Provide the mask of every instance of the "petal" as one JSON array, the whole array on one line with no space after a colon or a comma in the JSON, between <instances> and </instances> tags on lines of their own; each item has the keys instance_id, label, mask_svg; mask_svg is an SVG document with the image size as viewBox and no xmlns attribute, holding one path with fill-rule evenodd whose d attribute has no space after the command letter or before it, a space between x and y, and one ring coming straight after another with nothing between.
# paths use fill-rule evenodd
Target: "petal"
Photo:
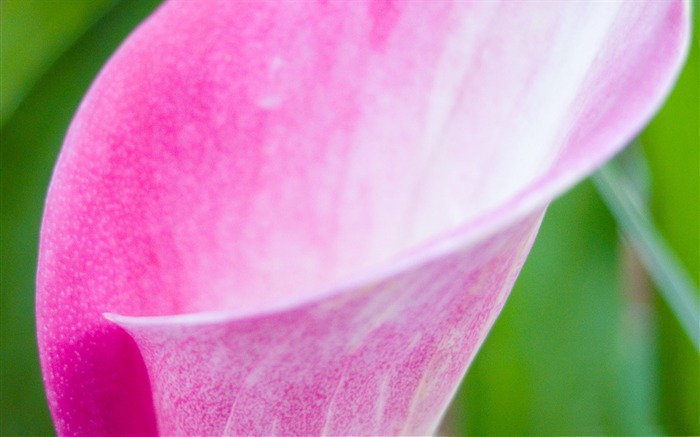
<instances>
[{"instance_id":1,"label":"petal","mask_svg":"<svg viewBox=\"0 0 700 437\"><path fill-rule=\"evenodd\" d=\"M169 435L428 435L434 432L464 372L503 305L538 229L540 213L486 242L423 264L340 288L335 296L298 307L238 319L227 313L160 317L139 317L107 316L127 329L139 344L151 378L160 434Z\"/></svg>"},{"instance_id":2,"label":"petal","mask_svg":"<svg viewBox=\"0 0 700 437\"><path fill-rule=\"evenodd\" d=\"M127 40L96 80L70 127L50 188L42 230L38 276L37 317L41 361L50 405L59 434L152 434L157 432L230 433L316 433L431 432L509 290L548 202L616 152L651 116L672 84L686 51L689 7L684 1L519 3L381 2L182 2L168 2ZM124 330L101 317L106 312L133 335L142 351Z\"/></svg>"}]
</instances>

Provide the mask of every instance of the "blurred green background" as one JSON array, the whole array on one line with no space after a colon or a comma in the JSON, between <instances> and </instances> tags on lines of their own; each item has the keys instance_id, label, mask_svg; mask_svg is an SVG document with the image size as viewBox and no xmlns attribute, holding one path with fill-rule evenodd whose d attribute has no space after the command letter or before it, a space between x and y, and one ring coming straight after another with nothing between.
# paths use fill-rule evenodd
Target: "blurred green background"
<instances>
[{"instance_id":1,"label":"blurred green background","mask_svg":"<svg viewBox=\"0 0 700 437\"><path fill-rule=\"evenodd\" d=\"M443 435L700 435L700 361L694 348L653 286L591 182L586 181L552 204L531 254L503 312L476 359L443 425ZM129 32L158 5L159 0L0 0L1 59L0 228L0 351L0 435L49 435L54 433L44 397L35 342L34 313L34 281L38 235L45 191L65 132L80 99L104 62ZM648 186L648 201L659 231L671 245L697 285L699 276L700 226L700 77L698 33L695 29L690 57L676 88L659 115L640 137L650 172L641 185ZM698 23L698 1L692 15Z\"/></svg>"}]
</instances>

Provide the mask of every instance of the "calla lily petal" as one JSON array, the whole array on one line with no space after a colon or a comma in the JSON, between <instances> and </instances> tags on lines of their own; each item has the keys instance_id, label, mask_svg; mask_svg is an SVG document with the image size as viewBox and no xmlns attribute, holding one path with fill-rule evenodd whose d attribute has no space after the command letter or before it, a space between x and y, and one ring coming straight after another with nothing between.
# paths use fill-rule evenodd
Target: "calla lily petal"
<instances>
[{"instance_id":1,"label":"calla lily petal","mask_svg":"<svg viewBox=\"0 0 700 437\"><path fill-rule=\"evenodd\" d=\"M531 245L548 202L617 152L650 118L671 87L687 50L689 3L681 1L615 2L287 2L169 1L131 35L97 78L70 127L51 183L42 227L37 291L37 320L41 361L51 410L59 434L224 434L425 434L433 432L458 384L502 306Z\"/></svg>"},{"instance_id":2,"label":"calla lily petal","mask_svg":"<svg viewBox=\"0 0 700 437\"><path fill-rule=\"evenodd\" d=\"M140 346L151 377L160 433L167 435L221 435L262 435L428 435L434 431L466 368L502 306L539 226L539 216L520 223L508 232L479 245L394 274L341 288L335 296L296 308L241 319L227 314L134 318L107 315L129 331Z\"/></svg>"}]
</instances>

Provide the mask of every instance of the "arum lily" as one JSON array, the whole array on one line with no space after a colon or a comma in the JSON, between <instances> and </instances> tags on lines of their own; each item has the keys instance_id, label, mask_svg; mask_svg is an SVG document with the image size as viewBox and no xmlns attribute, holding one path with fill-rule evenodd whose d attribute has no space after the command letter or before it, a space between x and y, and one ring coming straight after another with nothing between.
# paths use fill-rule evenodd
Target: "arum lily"
<instances>
[{"instance_id":1,"label":"arum lily","mask_svg":"<svg viewBox=\"0 0 700 437\"><path fill-rule=\"evenodd\" d=\"M628 2L295 2L169 1L132 34L99 75L71 124L50 186L41 235L37 300L38 339L46 389L57 432L62 435L152 434L223 435L373 435L433 433L468 366L503 305L536 234L548 202L610 158L651 118L672 85L686 52L689 8L685 1Z\"/></svg>"}]
</instances>

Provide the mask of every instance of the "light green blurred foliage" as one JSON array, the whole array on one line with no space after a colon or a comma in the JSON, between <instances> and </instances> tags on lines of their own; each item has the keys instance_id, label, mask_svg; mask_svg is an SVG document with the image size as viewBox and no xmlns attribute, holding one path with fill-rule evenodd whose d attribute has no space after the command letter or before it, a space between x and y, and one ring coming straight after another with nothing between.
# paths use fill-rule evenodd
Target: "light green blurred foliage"
<instances>
[{"instance_id":1,"label":"light green blurred foliage","mask_svg":"<svg viewBox=\"0 0 700 437\"><path fill-rule=\"evenodd\" d=\"M632 256L591 184L585 182L552 204L530 257L508 302L473 366L446 420L446 434L538 434L542 435L587 434L698 434L698 357L663 304L655 301L652 289L630 293L630 281L645 279L639 271L625 273L623 266ZM63 136L80 99L101 66L123 38L160 2L156 0L0 0L2 32L2 120L0 151L0 347L0 435L45 435L53 432L42 387L35 341L34 314L34 281L38 235L44 196ZM700 222L698 215L699 192L699 116L698 31L690 62L666 107L642 136L652 172L652 205L660 228L697 281Z\"/></svg>"},{"instance_id":2,"label":"light green blurred foliage","mask_svg":"<svg viewBox=\"0 0 700 437\"><path fill-rule=\"evenodd\" d=\"M647 128L642 136L652 175L652 208L659 228L677 253L697 285L700 281L700 145L700 29L700 3L696 0L694 4L694 29L691 49L686 66L664 108ZM679 325L664 303L658 300L656 304L658 312L659 363L661 379L660 390L662 413L671 433L700 435L700 358L686 337L680 333Z\"/></svg>"},{"instance_id":3,"label":"light green blurred foliage","mask_svg":"<svg viewBox=\"0 0 700 437\"><path fill-rule=\"evenodd\" d=\"M0 5L0 54L0 69L2 76L0 83L0 126L4 124L34 84L56 60L69 47L102 15L118 1L116 0L4 0Z\"/></svg>"}]
</instances>

